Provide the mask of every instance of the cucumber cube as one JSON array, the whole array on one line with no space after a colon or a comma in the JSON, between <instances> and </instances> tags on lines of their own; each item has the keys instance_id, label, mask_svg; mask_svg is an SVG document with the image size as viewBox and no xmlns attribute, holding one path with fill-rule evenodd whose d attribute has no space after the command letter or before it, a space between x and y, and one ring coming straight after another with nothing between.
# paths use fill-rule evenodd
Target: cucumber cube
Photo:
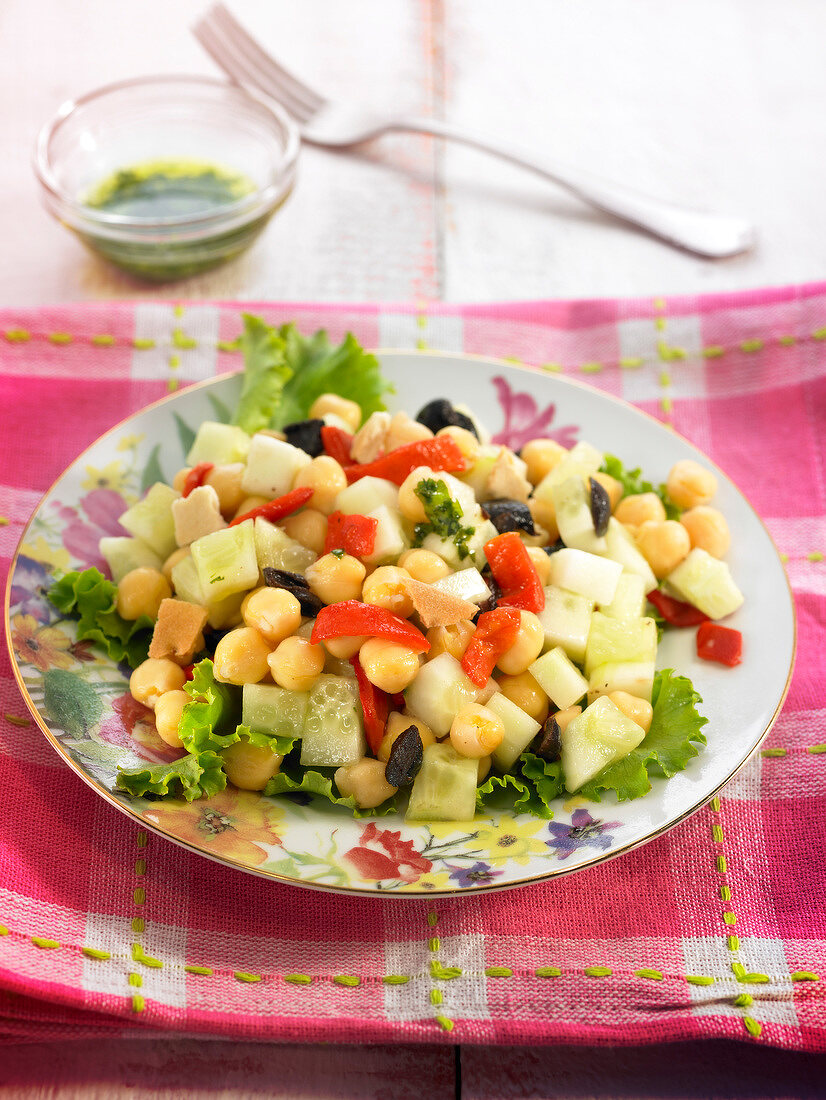
<instances>
[{"instance_id":1,"label":"cucumber cube","mask_svg":"<svg viewBox=\"0 0 826 1100\"><path fill-rule=\"evenodd\" d=\"M260 731L271 736L298 738L303 736L309 700L309 693L284 689L277 686L257 683L244 685L242 696L242 722L251 729Z\"/></svg>"},{"instance_id":2,"label":"cucumber cube","mask_svg":"<svg viewBox=\"0 0 826 1100\"><path fill-rule=\"evenodd\" d=\"M641 743L645 736L644 730L619 710L611 700L601 697L572 719L562 735L561 760L566 789L571 793L575 792L606 767L622 759Z\"/></svg>"},{"instance_id":3,"label":"cucumber cube","mask_svg":"<svg viewBox=\"0 0 826 1100\"><path fill-rule=\"evenodd\" d=\"M530 665L528 670L558 709L565 710L587 694L589 684L561 647L557 647L539 658Z\"/></svg>"},{"instance_id":4,"label":"cucumber cube","mask_svg":"<svg viewBox=\"0 0 826 1100\"><path fill-rule=\"evenodd\" d=\"M635 573L623 572L618 579L616 590L613 600L609 603L601 605L598 609L604 614L612 618L621 619L636 619L641 618L645 615L647 590L643 578Z\"/></svg>"},{"instance_id":5,"label":"cucumber cube","mask_svg":"<svg viewBox=\"0 0 826 1100\"><path fill-rule=\"evenodd\" d=\"M468 677L459 662L446 651L422 666L406 693L406 703L408 712L426 723L438 738L449 733L454 717L467 704L475 701L478 689Z\"/></svg>"},{"instance_id":6,"label":"cucumber cube","mask_svg":"<svg viewBox=\"0 0 826 1100\"><path fill-rule=\"evenodd\" d=\"M585 671L588 677L594 669L607 662L652 661L656 659L657 645L657 630L655 621L651 618L631 619L615 619L595 610L591 619L591 627L586 648Z\"/></svg>"},{"instance_id":7,"label":"cucumber cube","mask_svg":"<svg viewBox=\"0 0 826 1100\"><path fill-rule=\"evenodd\" d=\"M407 547L408 543L404 530L401 515L396 509L382 505L367 514L377 520L377 525L373 552L362 559L367 565L376 565L384 562L395 561Z\"/></svg>"},{"instance_id":8,"label":"cucumber cube","mask_svg":"<svg viewBox=\"0 0 826 1100\"><path fill-rule=\"evenodd\" d=\"M428 745L424 751L422 765L414 781L410 795L405 820L410 822L425 821L470 821L475 817L478 764L476 760L460 756L450 744L436 744Z\"/></svg>"},{"instance_id":9,"label":"cucumber cube","mask_svg":"<svg viewBox=\"0 0 826 1100\"><path fill-rule=\"evenodd\" d=\"M461 569L445 577L433 582L433 587L449 595L474 603L480 603L487 599L491 594L490 590L478 569L474 567Z\"/></svg>"},{"instance_id":10,"label":"cucumber cube","mask_svg":"<svg viewBox=\"0 0 826 1100\"><path fill-rule=\"evenodd\" d=\"M657 587L658 582L649 564L638 548L632 536L622 523L611 516L605 536L606 549L602 552L606 558L620 563L623 567L624 571L637 574L643 578L646 593Z\"/></svg>"},{"instance_id":11,"label":"cucumber cube","mask_svg":"<svg viewBox=\"0 0 826 1100\"><path fill-rule=\"evenodd\" d=\"M509 772L522 753L530 744L541 729L541 725L532 718L501 693L497 691L485 705L501 719L505 728L505 734L503 740L493 754L493 760L500 772Z\"/></svg>"},{"instance_id":12,"label":"cucumber cube","mask_svg":"<svg viewBox=\"0 0 826 1100\"><path fill-rule=\"evenodd\" d=\"M691 604L713 619L721 619L736 611L743 603L744 597L733 580L727 563L716 558L703 549L696 548L691 550L683 562L665 578L666 585L678 598Z\"/></svg>"},{"instance_id":13,"label":"cucumber cube","mask_svg":"<svg viewBox=\"0 0 826 1100\"><path fill-rule=\"evenodd\" d=\"M285 531L259 516L254 519L254 538L256 558L260 569L267 567L301 573L318 558L316 553L288 536Z\"/></svg>"},{"instance_id":14,"label":"cucumber cube","mask_svg":"<svg viewBox=\"0 0 826 1100\"><path fill-rule=\"evenodd\" d=\"M607 548L606 537L596 535L590 504L590 496L581 477L575 476L552 486L551 494L555 508L556 517L559 534L566 546L571 547L594 554L604 554Z\"/></svg>"},{"instance_id":15,"label":"cucumber cube","mask_svg":"<svg viewBox=\"0 0 826 1100\"><path fill-rule=\"evenodd\" d=\"M396 511L398 504L398 486L389 480L368 476L355 482L339 492L335 500L335 509L346 514L367 515L382 504Z\"/></svg>"},{"instance_id":16,"label":"cucumber cube","mask_svg":"<svg viewBox=\"0 0 826 1100\"><path fill-rule=\"evenodd\" d=\"M598 471L604 460L604 454L585 441L579 441L546 476L535 489L534 496L540 500L551 500L553 487L562 484L565 480L574 477L584 483L591 476Z\"/></svg>"},{"instance_id":17,"label":"cucumber cube","mask_svg":"<svg viewBox=\"0 0 826 1100\"><path fill-rule=\"evenodd\" d=\"M197 572L202 591L209 605L228 596L256 587L259 577L259 572L255 549L254 525L252 520L247 520L240 524L204 536L191 544L191 553Z\"/></svg>"},{"instance_id":18,"label":"cucumber cube","mask_svg":"<svg viewBox=\"0 0 826 1100\"><path fill-rule=\"evenodd\" d=\"M600 696L609 695L615 691L622 691L650 702L651 698L655 673L655 660L648 661L608 662L596 667L590 675L588 685L588 698L590 703Z\"/></svg>"},{"instance_id":19,"label":"cucumber cube","mask_svg":"<svg viewBox=\"0 0 826 1100\"><path fill-rule=\"evenodd\" d=\"M475 463L470 469L461 475L462 482L469 486L474 494L475 498L480 499L484 496L485 486L495 463L501 451L502 446L487 444L480 447Z\"/></svg>"},{"instance_id":20,"label":"cucumber cube","mask_svg":"<svg viewBox=\"0 0 826 1100\"><path fill-rule=\"evenodd\" d=\"M113 581L118 584L125 575L135 569L145 567L160 570L164 560L143 541L137 538L117 536L102 538L99 543L99 551L108 564Z\"/></svg>"},{"instance_id":21,"label":"cucumber cube","mask_svg":"<svg viewBox=\"0 0 826 1100\"><path fill-rule=\"evenodd\" d=\"M201 462L211 462L216 465L226 465L245 461L250 447L250 436L240 427L206 420L200 425L186 460L191 467Z\"/></svg>"},{"instance_id":22,"label":"cucumber cube","mask_svg":"<svg viewBox=\"0 0 826 1100\"><path fill-rule=\"evenodd\" d=\"M557 587L577 593L590 599L597 603L610 603L614 596L619 578L622 572L622 566L614 561L573 548L562 548L551 556L551 583Z\"/></svg>"},{"instance_id":23,"label":"cucumber cube","mask_svg":"<svg viewBox=\"0 0 826 1100\"><path fill-rule=\"evenodd\" d=\"M120 517L119 522L130 534L144 542L164 560L177 548L171 504L181 495L164 483L158 482L153 485L144 497L129 509Z\"/></svg>"},{"instance_id":24,"label":"cucumber cube","mask_svg":"<svg viewBox=\"0 0 826 1100\"><path fill-rule=\"evenodd\" d=\"M580 663L584 660L587 642L590 631L593 602L580 595L552 586L544 588L545 598L545 606L538 616L545 633L545 648L561 646L572 660Z\"/></svg>"},{"instance_id":25,"label":"cucumber cube","mask_svg":"<svg viewBox=\"0 0 826 1100\"><path fill-rule=\"evenodd\" d=\"M300 762L305 766L322 766L337 767L355 763L366 754L366 746L357 683L351 679L330 674L321 674L310 692L303 734Z\"/></svg>"},{"instance_id":26,"label":"cucumber cube","mask_svg":"<svg viewBox=\"0 0 826 1100\"><path fill-rule=\"evenodd\" d=\"M242 479L242 488L247 494L275 498L282 496L291 490L297 473L311 462L311 458L306 452L274 437L260 433L253 437L250 444L246 467Z\"/></svg>"},{"instance_id":27,"label":"cucumber cube","mask_svg":"<svg viewBox=\"0 0 826 1100\"><path fill-rule=\"evenodd\" d=\"M221 629L235 625L240 621L240 606L246 593L242 592L210 601L203 592L194 560L190 554L175 565L171 572L172 584L177 597L190 603L197 604L206 608L208 616L208 625L214 629Z\"/></svg>"}]
</instances>

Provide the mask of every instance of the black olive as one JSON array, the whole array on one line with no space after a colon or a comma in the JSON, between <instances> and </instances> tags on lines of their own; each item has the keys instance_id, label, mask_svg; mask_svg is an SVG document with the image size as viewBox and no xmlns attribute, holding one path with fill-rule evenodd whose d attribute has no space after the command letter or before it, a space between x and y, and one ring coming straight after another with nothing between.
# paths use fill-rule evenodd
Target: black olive
<instances>
[{"instance_id":1,"label":"black olive","mask_svg":"<svg viewBox=\"0 0 826 1100\"><path fill-rule=\"evenodd\" d=\"M590 478L590 509L596 535L601 537L606 533L611 515L611 509L610 500L606 490L595 478Z\"/></svg>"},{"instance_id":2,"label":"black olive","mask_svg":"<svg viewBox=\"0 0 826 1100\"><path fill-rule=\"evenodd\" d=\"M324 448L321 434L321 430L324 426L324 421L319 418L315 418L289 424L283 428L287 442L314 457L324 454Z\"/></svg>"},{"instance_id":3,"label":"black olive","mask_svg":"<svg viewBox=\"0 0 826 1100\"><path fill-rule=\"evenodd\" d=\"M422 766L423 758L423 745L419 731L415 725L411 725L398 736L393 745L385 769L385 776L388 783L395 787L410 785Z\"/></svg>"},{"instance_id":4,"label":"black olive","mask_svg":"<svg viewBox=\"0 0 826 1100\"><path fill-rule=\"evenodd\" d=\"M561 732L556 718L551 714L546 721L542 729L535 740L533 750L535 754L544 760L551 762L559 760L561 753Z\"/></svg>"},{"instance_id":5,"label":"black olive","mask_svg":"<svg viewBox=\"0 0 826 1100\"><path fill-rule=\"evenodd\" d=\"M493 577L489 564L484 566L481 575L491 591L491 595L479 605L478 610L471 621L475 624L478 621L479 615L487 611L493 610L497 607L499 598L501 597L501 590Z\"/></svg>"},{"instance_id":6,"label":"black olive","mask_svg":"<svg viewBox=\"0 0 826 1100\"><path fill-rule=\"evenodd\" d=\"M566 545L562 539L558 538L555 543L542 548L547 555L550 556L562 549L564 549Z\"/></svg>"},{"instance_id":7,"label":"black olive","mask_svg":"<svg viewBox=\"0 0 826 1100\"><path fill-rule=\"evenodd\" d=\"M533 518L527 504L514 500L501 498L482 503L482 509L499 533L515 531L523 531L530 535L536 535Z\"/></svg>"},{"instance_id":8,"label":"black olive","mask_svg":"<svg viewBox=\"0 0 826 1100\"><path fill-rule=\"evenodd\" d=\"M294 595L299 602L303 617L315 618L325 605L321 599L311 591L305 578L299 574L270 567L264 567L262 571L266 585L271 587L284 589Z\"/></svg>"},{"instance_id":9,"label":"black olive","mask_svg":"<svg viewBox=\"0 0 826 1100\"><path fill-rule=\"evenodd\" d=\"M471 418L454 408L452 404L446 399L435 399L424 406L416 416L416 420L423 424L435 433L445 427L456 426L463 428L471 432L478 438L478 432Z\"/></svg>"}]
</instances>

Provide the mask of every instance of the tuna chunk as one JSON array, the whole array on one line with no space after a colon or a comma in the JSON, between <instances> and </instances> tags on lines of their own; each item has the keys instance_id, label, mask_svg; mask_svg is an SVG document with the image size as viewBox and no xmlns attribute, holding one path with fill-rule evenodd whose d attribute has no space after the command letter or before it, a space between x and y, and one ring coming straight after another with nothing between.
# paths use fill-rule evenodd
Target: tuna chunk
<instances>
[{"instance_id":1,"label":"tuna chunk","mask_svg":"<svg viewBox=\"0 0 826 1100\"><path fill-rule=\"evenodd\" d=\"M207 621L207 610L201 606L169 597L161 602L149 651L150 658L170 659L181 665L187 665L191 663L195 654L203 648L204 642L202 631Z\"/></svg>"}]
</instances>

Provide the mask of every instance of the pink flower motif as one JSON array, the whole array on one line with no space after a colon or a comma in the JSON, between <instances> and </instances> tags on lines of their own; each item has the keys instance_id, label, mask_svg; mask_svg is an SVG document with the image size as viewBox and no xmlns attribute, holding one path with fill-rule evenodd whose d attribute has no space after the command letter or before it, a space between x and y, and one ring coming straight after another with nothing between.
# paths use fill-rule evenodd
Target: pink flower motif
<instances>
[{"instance_id":1,"label":"pink flower motif","mask_svg":"<svg viewBox=\"0 0 826 1100\"><path fill-rule=\"evenodd\" d=\"M62 536L63 545L84 568L95 566L108 577L108 567L100 554L98 546L100 539L106 536L123 536L128 533L119 525L118 518L127 509L127 503L120 494L110 489L96 489L81 498L80 505L85 515L85 519L77 510L61 507L58 513L67 523Z\"/></svg>"},{"instance_id":2,"label":"pink flower motif","mask_svg":"<svg viewBox=\"0 0 826 1100\"><path fill-rule=\"evenodd\" d=\"M505 378L497 375L493 380L504 419L504 428L491 438L494 444L504 445L517 452L528 442L535 438L551 438L567 448L571 447L576 443L579 430L577 426L569 425L551 430L550 426L556 414L556 406L552 403L540 412L535 400L529 393L515 393Z\"/></svg>"},{"instance_id":3,"label":"pink flower motif","mask_svg":"<svg viewBox=\"0 0 826 1100\"><path fill-rule=\"evenodd\" d=\"M362 878L377 881L397 879L413 884L421 875L431 869L432 863L414 851L413 841L402 841L400 832L377 828L376 823L372 822L363 829L360 844L343 855L354 865Z\"/></svg>"},{"instance_id":4,"label":"pink flower motif","mask_svg":"<svg viewBox=\"0 0 826 1100\"><path fill-rule=\"evenodd\" d=\"M163 743L155 732L153 711L138 702L128 692L113 700L112 707L113 713L102 723L99 731L102 739L110 744L130 749L138 756L153 763L166 763L180 756L183 750L179 748L172 748Z\"/></svg>"}]
</instances>

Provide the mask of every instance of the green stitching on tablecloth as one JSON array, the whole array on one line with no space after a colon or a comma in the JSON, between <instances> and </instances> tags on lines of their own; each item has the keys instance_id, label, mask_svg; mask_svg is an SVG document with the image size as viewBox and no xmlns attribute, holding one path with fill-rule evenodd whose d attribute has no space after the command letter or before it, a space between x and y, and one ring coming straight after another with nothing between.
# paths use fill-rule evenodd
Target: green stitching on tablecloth
<instances>
[{"instance_id":1,"label":"green stitching on tablecloth","mask_svg":"<svg viewBox=\"0 0 826 1100\"><path fill-rule=\"evenodd\" d=\"M133 892L133 899L136 905L141 905L145 903L146 894L145 893L145 889L142 887L137 887Z\"/></svg>"},{"instance_id":2,"label":"green stitching on tablecloth","mask_svg":"<svg viewBox=\"0 0 826 1100\"><path fill-rule=\"evenodd\" d=\"M438 916L434 911L430 911L427 915L427 922L430 927L435 927L438 922Z\"/></svg>"},{"instance_id":3,"label":"green stitching on tablecloth","mask_svg":"<svg viewBox=\"0 0 826 1100\"><path fill-rule=\"evenodd\" d=\"M361 983L361 979L357 976L353 975L341 974L333 977L333 981L338 984L347 987L358 987Z\"/></svg>"},{"instance_id":4,"label":"green stitching on tablecloth","mask_svg":"<svg viewBox=\"0 0 826 1100\"><path fill-rule=\"evenodd\" d=\"M293 973L291 974L284 975L284 981L292 984L303 985L309 985L313 980L311 976L306 974Z\"/></svg>"},{"instance_id":5,"label":"green stitching on tablecloth","mask_svg":"<svg viewBox=\"0 0 826 1100\"><path fill-rule=\"evenodd\" d=\"M715 983L715 977L696 975L686 975L685 979L687 983L700 986L707 986Z\"/></svg>"},{"instance_id":6,"label":"green stitching on tablecloth","mask_svg":"<svg viewBox=\"0 0 826 1100\"><path fill-rule=\"evenodd\" d=\"M143 917L136 917L132 919L131 926L133 931L137 933L142 933L145 929L145 923Z\"/></svg>"},{"instance_id":7,"label":"green stitching on tablecloth","mask_svg":"<svg viewBox=\"0 0 826 1100\"><path fill-rule=\"evenodd\" d=\"M728 949L733 952L739 950L740 946L740 941L738 936L734 935L728 935L726 939Z\"/></svg>"},{"instance_id":8,"label":"green stitching on tablecloth","mask_svg":"<svg viewBox=\"0 0 826 1100\"><path fill-rule=\"evenodd\" d=\"M737 919L736 914L730 911L723 912L723 918L724 922L728 925L733 926L737 923Z\"/></svg>"},{"instance_id":9,"label":"green stitching on tablecloth","mask_svg":"<svg viewBox=\"0 0 826 1100\"><path fill-rule=\"evenodd\" d=\"M748 1007L753 1004L753 998L748 994L739 994L732 1003L737 1007Z\"/></svg>"},{"instance_id":10,"label":"green stitching on tablecloth","mask_svg":"<svg viewBox=\"0 0 826 1100\"><path fill-rule=\"evenodd\" d=\"M74 338L70 333L60 332L55 332L48 334L48 340L55 345L67 345L73 342Z\"/></svg>"},{"instance_id":11,"label":"green stitching on tablecloth","mask_svg":"<svg viewBox=\"0 0 826 1100\"><path fill-rule=\"evenodd\" d=\"M743 1019L744 1026L749 1033L756 1038L759 1038L762 1032L762 1026L753 1018L749 1016L744 1016Z\"/></svg>"},{"instance_id":12,"label":"green stitching on tablecloth","mask_svg":"<svg viewBox=\"0 0 826 1100\"><path fill-rule=\"evenodd\" d=\"M668 391L671 384L671 377L668 371L661 370L659 374L659 384L662 391L659 404L664 417L664 424L670 425L670 415L673 410L673 405ZM657 341L657 355L662 362L671 362L685 359L687 355L685 349L672 347L664 337ZM664 315L666 308L666 303L663 298L659 297L653 300L653 307L660 315L655 317L654 321L656 330L664 334L666 329L666 319Z\"/></svg>"},{"instance_id":13,"label":"green stitching on tablecloth","mask_svg":"<svg viewBox=\"0 0 826 1100\"><path fill-rule=\"evenodd\" d=\"M32 339L32 335L28 330L22 329L10 329L3 334L8 343L22 343L27 342Z\"/></svg>"},{"instance_id":14,"label":"green stitching on tablecloth","mask_svg":"<svg viewBox=\"0 0 826 1100\"><path fill-rule=\"evenodd\" d=\"M156 340L149 338L135 337L132 341L132 346L137 350L150 350L156 348Z\"/></svg>"},{"instance_id":15,"label":"green stitching on tablecloth","mask_svg":"<svg viewBox=\"0 0 826 1100\"><path fill-rule=\"evenodd\" d=\"M821 327L811 332L811 337L816 340L822 340L826 339L826 327Z\"/></svg>"},{"instance_id":16,"label":"green stitching on tablecloth","mask_svg":"<svg viewBox=\"0 0 826 1100\"><path fill-rule=\"evenodd\" d=\"M430 961L430 974L434 979L441 980L450 980L462 976L463 970L457 967L445 967L437 958Z\"/></svg>"},{"instance_id":17,"label":"green stitching on tablecloth","mask_svg":"<svg viewBox=\"0 0 826 1100\"><path fill-rule=\"evenodd\" d=\"M24 728L31 725L31 720L27 718L6 713L4 717L9 723L17 727Z\"/></svg>"},{"instance_id":18,"label":"green stitching on tablecloth","mask_svg":"<svg viewBox=\"0 0 826 1100\"><path fill-rule=\"evenodd\" d=\"M134 870L136 878L144 878L147 870L147 860L143 853L148 843L148 835L145 829L138 829L135 839L136 848L142 853L135 861ZM139 941L134 941L131 946L131 958L133 962L139 962L151 968L159 968L163 966L161 961L145 955L143 947ZM135 906L144 906L146 899L146 890L144 886L133 887L132 896ZM137 916L132 918L131 925L133 932L139 935L145 931L145 919ZM132 996L131 1001L132 1012L139 1013L144 1010L145 1002L143 996ZM131 971L128 976L128 981L131 986L138 987L143 985L143 977L135 971Z\"/></svg>"},{"instance_id":19,"label":"green stitching on tablecloth","mask_svg":"<svg viewBox=\"0 0 826 1100\"><path fill-rule=\"evenodd\" d=\"M623 357L619 359L619 367L622 369L634 369L644 366L645 360L641 357Z\"/></svg>"},{"instance_id":20,"label":"green stitching on tablecloth","mask_svg":"<svg viewBox=\"0 0 826 1100\"><path fill-rule=\"evenodd\" d=\"M607 977L612 975L613 971L611 968L603 966L591 966L584 968L583 973L589 977Z\"/></svg>"},{"instance_id":21,"label":"green stitching on tablecloth","mask_svg":"<svg viewBox=\"0 0 826 1100\"><path fill-rule=\"evenodd\" d=\"M132 944L131 952L133 960L154 969L162 968L164 964L156 958L146 955L141 944L136 942Z\"/></svg>"},{"instance_id":22,"label":"green stitching on tablecloth","mask_svg":"<svg viewBox=\"0 0 826 1100\"><path fill-rule=\"evenodd\" d=\"M134 995L131 1000L133 1012L138 1014L143 1012L145 1007L145 1000L143 996L139 995Z\"/></svg>"},{"instance_id":23,"label":"green stitching on tablecloth","mask_svg":"<svg viewBox=\"0 0 826 1100\"><path fill-rule=\"evenodd\" d=\"M796 971L791 974L791 979L793 982L802 981L811 981L815 982L820 981L820 976L814 972L808 971Z\"/></svg>"},{"instance_id":24,"label":"green stitching on tablecloth","mask_svg":"<svg viewBox=\"0 0 826 1100\"><path fill-rule=\"evenodd\" d=\"M727 349L718 345L712 345L702 349L701 353L704 358L711 359L722 357L725 353Z\"/></svg>"},{"instance_id":25,"label":"green stitching on tablecloth","mask_svg":"<svg viewBox=\"0 0 826 1100\"><path fill-rule=\"evenodd\" d=\"M10 522L9 518L5 516L0 516L0 527L4 527L9 526Z\"/></svg>"},{"instance_id":26,"label":"green stitching on tablecloth","mask_svg":"<svg viewBox=\"0 0 826 1100\"><path fill-rule=\"evenodd\" d=\"M499 978L509 978L513 976L513 972L511 968L500 966L493 966L486 968L484 972L486 977Z\"/></svg>"},{"instance_id":27,"label":"green stitching on tablecloth","mask_svg":"<svg viewBox=\"0 0 826 1100\"><path fill-rule=\"evenodd\" d=\"M116 337L110 334L97 334L90 337L90 343L95 346L100 347L111 347L116 345Z\"/></svg>"},{"instance_id":28,"label":"green stitching on tablecloth","mask_svg":"<svg viewBox=\"0 0 826 1100\"><path fill-rule=\"evenodd\" d=\"M459 968L451 967L443 967L440 959L431 957L430 964L430 976L432 981L443 980L449 980L461 976L462 972ZM428 941L428 947L432 957L441 949L441 941L439 935L431 935ZM441 990L436 987L431 987L430 994L431 1005L437 1006L443 1003L444 996ZM444 1030L451 1031L455 1025L447 1016L436 1014L435 1019ZM439 918L437 912L433 909L429 909L426 918L428 927L432 929L438 925Z\"/></svg>"},{"instance_id":29,"label":"green stitching on tablecloth","mask_svg":"<svg viewBox=\"0 0 826 1100\"><path fill-rule=\"evenodd\" d=\"M391 974L393 975L385 975L382 979L383 984L392 985L399 985L408 983L410 980L409 976Z\"/></svg>"},{"instance_id":30,"label":"green stitching on tablecloth","mask_svg":"<svg viewBox=\"0 0 826 1100\"><path fill-rule=\"evenodd\" d=\"M40 949L47 950L52 950L60 948L62 946L58 941L36 936L30 937L32 944Z\"/></svg>"},{"instance_id":31,"label":"green stitching on tablecloth","mask_svg":"<svg viewBox=\"0 0 826 1100\"><path fill-rule=\"evenodd\" d=\"M824 556L823 552L819 551L810 551L806 556L807 560L814 563L816 562L820 562L824 560Z\"/></svg>"},{"instance_id":32,"label":"green stitching on tablecloth","mask_svg":"<svg viewBox=\"0 0 826 1100\"><path fill-rule=\"evenodd\" d=\"M258 974L240 971L233 971L233 977L242 982L247 983L256 983L262 981L262 976Z\"/></svg>"},{"instance_id":33,"label":"green stitching on tablecloth","mask_svg":"<svg viewBox=\"0 0 826 1100\"><path fill-rule=\"evenodd\" d=\"M111 957L111 953L107 951L90 947L82 947L82 954L89 958L102 961L109 960Z\"/></svg>"},{"instance_id":34,"label":"green stitching on tablecloth","mask_svg":"<svg viewBox=\"0 0 826 1100\"><path fill-rule=\"evenodd\" d=\"M765 758L781 758L787 756L787 750L784 748L777 747L779 748L772 748L761 750L761 756Z\"/></svg>"},{"instance_id":35,"label":"green stitching on tablecloth","mask_svg":"<svg viewBox=\"0 0 826 1100\"><path fill-rule=\"evenodd\" d=\"M559 968L553 967L539 967L534 972L535 976L539 978L553 978L561 976L562 972Z\"/></svg>"},{"instance_id":36,"label":"green stitching on tablecloth","mask_svg":"<svg viewBox=\"0 0 826 1100\"><path fill-rule=\"evenodd\" d=\"M826 744L817 744L808 747L806 751L811 754L822 754L826 753Z\"/></svg>"},{"instance_id":37,"label":"green stitching on tablecloth","mask_svg":"<svg viewBox=\"0 0 826 1100\"><path fill-rule=\"evenodd\" d=\"M429 944L429 949L432 953L439 952L441 944L438 936L430 937Z\"/></svg>"},{"instance_id":38,"label":"green stitching on tablecloth","mask_svg":"<svg viewBox=\"0 0 826 1100\"><path fill-rule=\"evenodd\" d=\"M143 982L143 978L139 973L135 972L131 972L128 976L128 981L130 985L136 988L142 987Z\"/></svg>"},{"instance_id":39,"label":"green stitching on tablecloth","mask_svg":"<svg viewBox=\"0 0 826 1100\"><path fill-rule=\"evenodd\" d=\"M441 991L437 988L433 988L430 992L430 1000L431 1004L436 1005L441 1005L443 1002L443 995Z\"/></svg>"},{"instance_id":40,"label":"green stitching on tablecloth","mask_svg":"<svg viewBox=\"0 0 826 1100\"><path fill-rule=\"evenodd\" d=\"M181 328L177 327L173 329L171 338L173 346L180 349L192 349L197 348L198 342L193 338L186 335Z\"/></svg>"},{"instance_id":41,"label":"green stitching on tablecloth","mask_svg":"<svg viewBox=\"0 0 826 1100\"><path fill-rule=\"evenodd\" d=\"M202 976L212 976L213 972L212 968L193 965L188 965L184 967L185 971L192 974Z\"/></svg>"},{"instance_id":42,"label":"green stitching on tablecloth","mask_svg":"<svg viewBox=\"0 0 826 1100\"><path fill-rule=\"evenodd\" d=\"M731 900L731 889L726 885L720 886L720 896L722 900L727 901Z\"/></svg>"},{"instance_id":43,"label":"green stitching on tablecloth","mask_svg":"<svg viewBox=\"0 0 826 1100\"><path fill-rule=\"evenodd\" d=\"M762 350L765 345L764 341L758 338L751 338L741 342L739 346L743 352L756 352Z\"/></svg>"},{"instance_id":44,"label":"green stitching on tablecloth","mask_svg":"<svg viewBox=\"0 0 826 1100\"><path fill-rule=\"evenodd\" d=\"M642 978L653 980L663 980L664 976L661 971L644 968L634 972L635 975Z\"/></svg>"},{"instance_id":45,"label":"green stitching on tablecloth","mask_svg":"<svg viewBox=\"0 0 826 1100\"><path fill-rule=\"evenodd\" d=\"M601 372L603 369L603 363L599 362L587 362L580 365L579 369L582 373L589 374L593 374Z\"/></svg>"},{"instance_id":46,"label":"green stitching on tablecloth","mask_svg":"<svg viewBox=\"0 0 826 1100\"><path fill-rule=\"evenodd\" d=\"M540 365L540 369L550 373L563 373L564 369L562 364L555 362L547 362Z\"/></svg>"},{"instance_id":47,"label":"green stitching on tablecloth","mask_svg":"<svg viewBox=\"0 0 826 1100\"><path fill-rule=\"evenodd\" d=\"M146 862L144 858L139 858L135 864L135 874L138 876L144 876L146 872Z\"/></svg>"},{"instance_id":48,"label":"green stitching on tablecloth","mask_svg":"<svg viewBox=\"0 0 826 1100\"><path fill-rule=\"evenodd\" d=\"M778 338L778 345L786 347L793 346L796 342L797 338L793 335L786 335Z\"/></svg>"},{"instance_id":49,"label":"green stitching on tablecloth","mask_svg":"<svg viewBox=\"0 0 826 1100\"><path fill-rule=\"evenodd\" d=\"M455 1025L454 1021L442 1015L437 1015L435 1018L444 1031L450 1032L454 1029Z\"/></svg>"}]
</instances>

